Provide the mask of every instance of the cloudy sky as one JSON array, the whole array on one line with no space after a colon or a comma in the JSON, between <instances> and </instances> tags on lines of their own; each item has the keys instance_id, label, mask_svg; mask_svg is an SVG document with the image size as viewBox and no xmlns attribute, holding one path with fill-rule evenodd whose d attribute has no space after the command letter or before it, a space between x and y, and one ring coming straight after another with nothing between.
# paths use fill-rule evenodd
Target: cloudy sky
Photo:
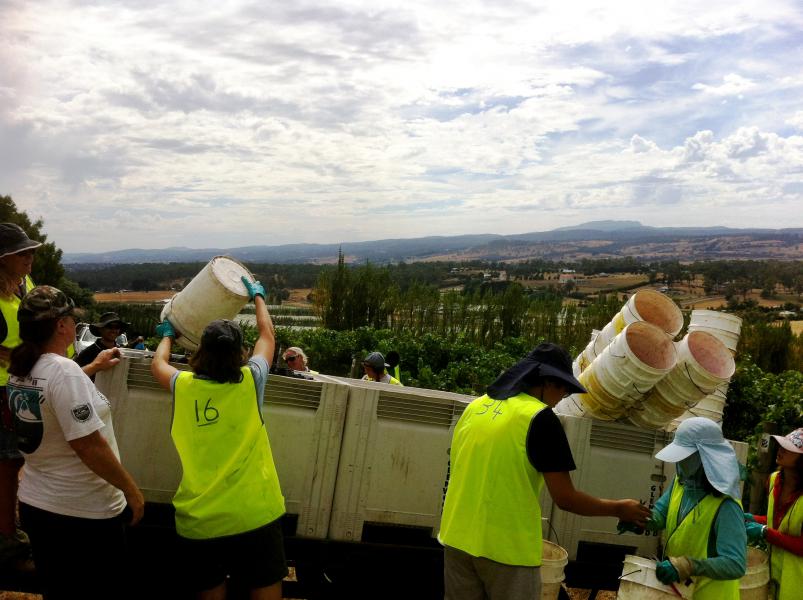
<instances>
[{"instance_id":1,"label":"cloudy sky","mask_svg":"<svg viewBox=\"0 0 803 600\"><path fill-rule=\"evenodd\" d=\"M803 227L803 5L799 0L617 1L315 0L286 1L0 0L0 194L9 195L32 216L42 217L51 239L67 252L175 246L211 247L302 242L333 242L470 233L523 233L602 219L634 219L653 226Z\"/></svg>"}]
</instances>

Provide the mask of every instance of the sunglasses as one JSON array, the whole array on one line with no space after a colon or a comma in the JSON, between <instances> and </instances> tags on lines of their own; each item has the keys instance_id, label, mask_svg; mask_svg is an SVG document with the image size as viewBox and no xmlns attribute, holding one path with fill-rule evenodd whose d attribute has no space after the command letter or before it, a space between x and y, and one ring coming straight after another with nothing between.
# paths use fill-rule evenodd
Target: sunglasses
<instances>
[{"instance_id":1,"label":"sunglasses","mask_svg":"<svg viewBox=\"0 0 803 600\"><path fill-rule=\"evenodd\" d=\"M18 256L21 256L25 257L30 256L34 256L36 253L36 249L29 249L14 253Z\"/></svg>"},{"instance_id":2,"label":"sunglasses","mask_svg":"<svg viewBox=\"0 0 803 600\"><path fill-rule=\"evenodd\" d=\"M288 362L295 361L298 357L299 359L299 355L294 355L292 356L287 356L285 357L285 361Z\"/></svg>"}]
</instances>

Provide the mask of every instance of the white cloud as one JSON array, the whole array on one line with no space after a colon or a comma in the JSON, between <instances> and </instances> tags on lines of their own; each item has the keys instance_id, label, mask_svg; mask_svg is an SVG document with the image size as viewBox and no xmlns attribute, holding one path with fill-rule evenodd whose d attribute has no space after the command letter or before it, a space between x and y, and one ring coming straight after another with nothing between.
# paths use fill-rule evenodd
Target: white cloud
<instances>
[{"instance_id":1,"label":"white cloud","mask_svg":"<svg viewBox=\"0 0 803 600\"><path fill-rule=\"evenodd\" d=\"M792 51L803 25L801 6L790 0L644 3L591 1L534 5L488 0L479 3L342 0L271 4L242 0L233 3L54 0L32 3L8 0L0 8L0 188L34 216L43 216L50 237L68 251L177 245L202 246L248 243L329 242L440 234L541 230L600 218L630 218L650 224L719 224L735 226L801 226L799 209L776 218L778 208L799 205L800 140L788 128L803 129L799 104L803 83ZM719 210L723 203L755 209Z\"/></svg>"}]
</instances>

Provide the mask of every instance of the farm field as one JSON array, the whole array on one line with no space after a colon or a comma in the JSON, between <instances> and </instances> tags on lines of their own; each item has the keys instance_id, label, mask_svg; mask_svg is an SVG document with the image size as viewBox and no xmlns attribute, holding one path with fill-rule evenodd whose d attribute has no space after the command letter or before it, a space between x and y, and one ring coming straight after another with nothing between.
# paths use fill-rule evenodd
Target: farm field
<instances>
[{"instance_id":1,"label":"farm field","mask_svg":"<svg viewBox=\"0 0 803 600\"><path fill-rule=\"evenodd\" d=\"M159 302L170 298L178 292L170 290L157 290L155 291L127 291L121 292L99 293L94 294L95 301L101 303L110 302L114 303L118 302L123 303L144 303Z\"/></svg>"}]
</instances>

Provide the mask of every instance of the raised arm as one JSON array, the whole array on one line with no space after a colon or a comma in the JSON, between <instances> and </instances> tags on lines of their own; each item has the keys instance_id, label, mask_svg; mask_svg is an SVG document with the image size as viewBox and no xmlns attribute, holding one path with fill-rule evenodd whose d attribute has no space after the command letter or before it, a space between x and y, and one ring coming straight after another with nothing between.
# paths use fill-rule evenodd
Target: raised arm
<instances>
[{"instance_id":1,"label":"raised arm","mask_svg":"<svg viewBox=\"0 0 803 600\"><path fill-rule=\"evenodd\" d=\"M275 349L275 338L274 327L265 302L265 290L261 283L257 281L251 281L243 275L242 280L245 286L248 291L250 300L254 302L255 306L257 328L259 333L259 337L254 348L254 355L262 355L270 367L273 358Z\"/></svg>"},{"instance_id":2,"label":"raised arm","mask_svg":"<svg viewBox=\"0 0 803 600\"><path fill-rule=\"evenodd\" d=\"M170 390L170 383L173 376L178 370L169 364L169 360L171 352L173 340L176 335L174 330L169 321L165 320L156 327L157 334L163 336L161 341L158 346L151 363L151 373L159 384L165 389Z\"/></svg>"}]
</instances>

